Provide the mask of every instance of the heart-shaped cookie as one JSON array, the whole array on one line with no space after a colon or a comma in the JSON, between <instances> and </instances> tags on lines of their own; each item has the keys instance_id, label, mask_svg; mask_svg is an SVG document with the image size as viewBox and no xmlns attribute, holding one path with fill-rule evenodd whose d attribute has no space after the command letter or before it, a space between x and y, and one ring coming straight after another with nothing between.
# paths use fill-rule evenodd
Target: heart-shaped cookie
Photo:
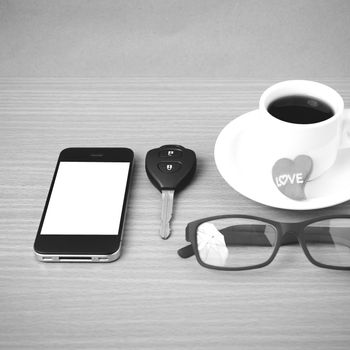
<instances>
[{"instance_id":1,"label":"heart-shaped cookie","mask_svg":"<svg viewBox=\"0 0 350 350\"><path fill-rule=\"evenodd\" d=\"M310 175L312 170L313 164L312 158L306 155L300 155L293 160L286 158L279 159L273 166L272 171L273 180L275 184L281 193L290 198L294 200L305 200L306 198L304 190L305 185Z\"/></svg>"}]
</instances>

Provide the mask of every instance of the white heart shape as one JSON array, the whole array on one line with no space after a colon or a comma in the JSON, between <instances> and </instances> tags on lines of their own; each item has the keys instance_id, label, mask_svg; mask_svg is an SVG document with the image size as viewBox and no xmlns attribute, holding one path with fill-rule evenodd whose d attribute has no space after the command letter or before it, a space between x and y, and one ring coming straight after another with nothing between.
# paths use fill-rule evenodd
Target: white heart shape
<instances>
[{"instance_id":1,"label":"white heart shape","mask_svg":"<svg viewBox=\"0 0 350 350\"><path fill-rule=\"evenodd\" d=\"M279 182L280 182L282 186L286 185L286 184L288 180L288 175L283 174L285 175L280 175L279 178Z\"/></svg>"}]
</instances>

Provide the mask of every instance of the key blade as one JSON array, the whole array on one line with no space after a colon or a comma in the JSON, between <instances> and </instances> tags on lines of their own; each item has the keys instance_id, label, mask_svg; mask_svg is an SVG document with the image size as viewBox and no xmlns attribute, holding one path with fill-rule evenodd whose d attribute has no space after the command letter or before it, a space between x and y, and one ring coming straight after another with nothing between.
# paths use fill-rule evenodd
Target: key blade
<instances>
[{"instance_id":1,"label":"key blade","mask_svg":"<svg viewBox=\"0 0 350 350\"><path fill-rule=\"evenodd\" d=\"M171 233L171 229L170 224L172 217L173 208L174 190L163 190L162 193L162 202L161 217L160 236L164 239L168 239Z\"/></svg>"}]
</instances>

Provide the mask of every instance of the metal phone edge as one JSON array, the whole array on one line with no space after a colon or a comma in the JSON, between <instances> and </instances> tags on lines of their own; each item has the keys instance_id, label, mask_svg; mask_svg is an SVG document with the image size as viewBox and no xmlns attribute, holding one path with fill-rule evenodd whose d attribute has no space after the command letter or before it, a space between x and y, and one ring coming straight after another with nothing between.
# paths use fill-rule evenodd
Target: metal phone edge
<instances>
[{"instance_id":1,"label":"metal phone edge","mask_svg":"<svg viewBox=\"0 0 350 350\"><path fill-rule=\"evenodd\" d=\"M74 262L97 263L103 263L112 262L120 258L121 254L122 244L122 239L119 248L116 252L106 255L98 255L86 254L82 255L66 254L43 254L39 253L34 250L34 254L37 260L41 262L46 262L50 263L58 262L62 263L63 262Z\"/></svg>"}]
</instances>

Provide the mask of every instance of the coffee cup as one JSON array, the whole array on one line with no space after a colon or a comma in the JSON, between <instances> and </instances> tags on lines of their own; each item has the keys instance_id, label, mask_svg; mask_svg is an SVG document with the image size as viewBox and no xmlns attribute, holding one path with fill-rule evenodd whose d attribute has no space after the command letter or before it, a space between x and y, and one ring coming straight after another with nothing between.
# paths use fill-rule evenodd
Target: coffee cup
<instances>
[{"instance_id":1,"label":"coffee cup","mask_svg":"<svg viewBox=\"0 0 350 350\"><path fill-rule=\"evenodd\" d=\"M291 80L277 83L263 92L259 104L259 111L254 119L254 125L251 125L251 146L259 153L260 171L271 173L272 168L277 161L283 158L294 159L301 155L307 156L312 159L312 170L308 180L312 180L320 176L330 168L335 162L339 149L350 147L350 110L344 110L344 101L338 92L326 85L317 82L304 80Z\"/></svg>"}]
</instances>

